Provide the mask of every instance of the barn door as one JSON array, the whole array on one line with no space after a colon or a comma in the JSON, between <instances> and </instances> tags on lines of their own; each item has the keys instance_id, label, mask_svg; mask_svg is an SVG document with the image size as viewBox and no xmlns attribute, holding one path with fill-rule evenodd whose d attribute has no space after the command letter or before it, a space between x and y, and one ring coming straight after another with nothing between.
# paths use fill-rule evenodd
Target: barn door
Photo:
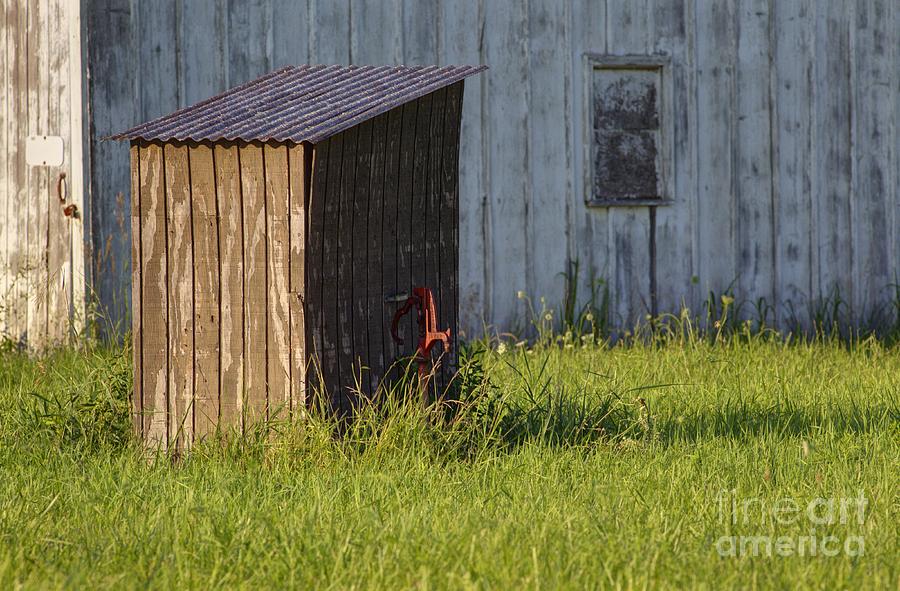
<instances>
[{"instance_id":1,"label":"barn door","mask_svg":"<svg viewBox=\"0 0 900 591\"><path fill-rule=\"evenodd\" d=\"M81 96L79 4L68 0L8 0L0 17L0 85L5 99L0 107L0 279L0 330L3 340L38 348L68 341L76 330L75 317L83 318L84 285L82 235Z\"/></svg>"}]
</instances>

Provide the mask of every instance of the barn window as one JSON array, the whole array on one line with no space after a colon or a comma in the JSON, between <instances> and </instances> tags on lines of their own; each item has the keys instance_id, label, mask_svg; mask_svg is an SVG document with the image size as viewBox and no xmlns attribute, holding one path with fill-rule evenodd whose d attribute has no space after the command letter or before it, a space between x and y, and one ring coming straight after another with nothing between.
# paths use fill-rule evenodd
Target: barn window
<instances>
[{"instance_id":1,"label":"barn window","mask_svg":"<svg viewBox=\"0 0 900 591\"><path fill-rule=\"evenodd\" d=\"M590 205L604 206L623 205L648 205L664 203L669 197L668 187L671 150L667 147L672 135L667 128L671 118L667 109L668 93L664 79L667 67L664 58L642 56L634 57L589 56L587 60L587 121L589 125L588 160L590 175L587 199Z\"/></svg>"}]
</instances>

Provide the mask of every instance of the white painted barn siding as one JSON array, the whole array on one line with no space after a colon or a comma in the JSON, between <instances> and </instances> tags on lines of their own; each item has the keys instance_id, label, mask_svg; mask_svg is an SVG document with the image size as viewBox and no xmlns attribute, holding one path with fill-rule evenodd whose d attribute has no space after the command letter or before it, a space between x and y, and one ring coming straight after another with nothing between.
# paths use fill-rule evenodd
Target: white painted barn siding
<instances>
[{"instance_id":1,"label":"white painted barn siding","mask_svg":"<svg viewBox=\"0 0 900 591\"><path fill-rule=\"evenodd\" d=\"M896 133L900 107L900 8L894 0L824 1L724 0L714 3L689 0L573 1L547 0L353 0L159 1L106 0L89 3L85 13L90 101L90 217L94 243L95 286L112 317L125 318L129 298L128 146L98 141L100 137L199 100L281 66L295 63L416 64L487 63L491 70L466 84L461 155L461 309L463 325L471 334L486 323L508 330L520 325L526 311L518 289L557 305L563 300L563 271L577 258L582 268L581 294L588 293L588 275L606 280L611 295L610 323L626 327L649 312L677 311L683 303L698 311L707 295L732 289L738 300L770 308L780 325L808 324L810 310L824 299L842 298L848 318L868 322L890 305L900 266L900 134ZM586 207L585 54L669 55L673 121L673 204L658 207Z\"/></svg>"}]
</instances>

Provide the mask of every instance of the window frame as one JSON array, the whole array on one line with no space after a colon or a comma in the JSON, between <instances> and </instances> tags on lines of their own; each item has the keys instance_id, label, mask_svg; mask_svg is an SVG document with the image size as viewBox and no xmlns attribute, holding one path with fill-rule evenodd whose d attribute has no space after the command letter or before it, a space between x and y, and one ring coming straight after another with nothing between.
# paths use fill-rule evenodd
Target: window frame
<instances>
[{"instance_id":1,"label":"window frame","mask_svg":"<svg viewBox=\"0 0 900 591\"><path fill-rule=\"evenodd\" d=\"M674 148L671 57L664 54L642 55L617 55L585 53L583 57L583 101L582 110L583 122L584 177L584 201L588 207L638 207L670 205L674 203ZM657 106L659 122L659 144L657 148L658 197L650 199L606 199L596 198L593 193L594 181L594 128L593 89L594 73L598 70L640 70L657 72L659 77L660 94Z\"/></svg>"}]
</instances>

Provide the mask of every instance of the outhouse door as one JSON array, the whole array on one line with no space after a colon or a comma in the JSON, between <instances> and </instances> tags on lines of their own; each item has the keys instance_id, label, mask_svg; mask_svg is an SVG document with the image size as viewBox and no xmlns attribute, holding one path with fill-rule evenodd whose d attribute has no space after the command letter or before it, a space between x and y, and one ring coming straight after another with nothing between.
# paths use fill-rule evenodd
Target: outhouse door
<instances>
[{"instance_id":1,"label":"outhouse door","mask_svg":"<svg viewBox=\"0 0 900 591\"><path fill-rule=\"evenodd\" d=\"M78 320L83 319L84 297L83 203L80 31L79 3L66 0L7 0L0 16L0 90L5 98L0 105L0 279L0 338L35 349L67 341L78 331Z\"/></svg>"}]
</instances>

